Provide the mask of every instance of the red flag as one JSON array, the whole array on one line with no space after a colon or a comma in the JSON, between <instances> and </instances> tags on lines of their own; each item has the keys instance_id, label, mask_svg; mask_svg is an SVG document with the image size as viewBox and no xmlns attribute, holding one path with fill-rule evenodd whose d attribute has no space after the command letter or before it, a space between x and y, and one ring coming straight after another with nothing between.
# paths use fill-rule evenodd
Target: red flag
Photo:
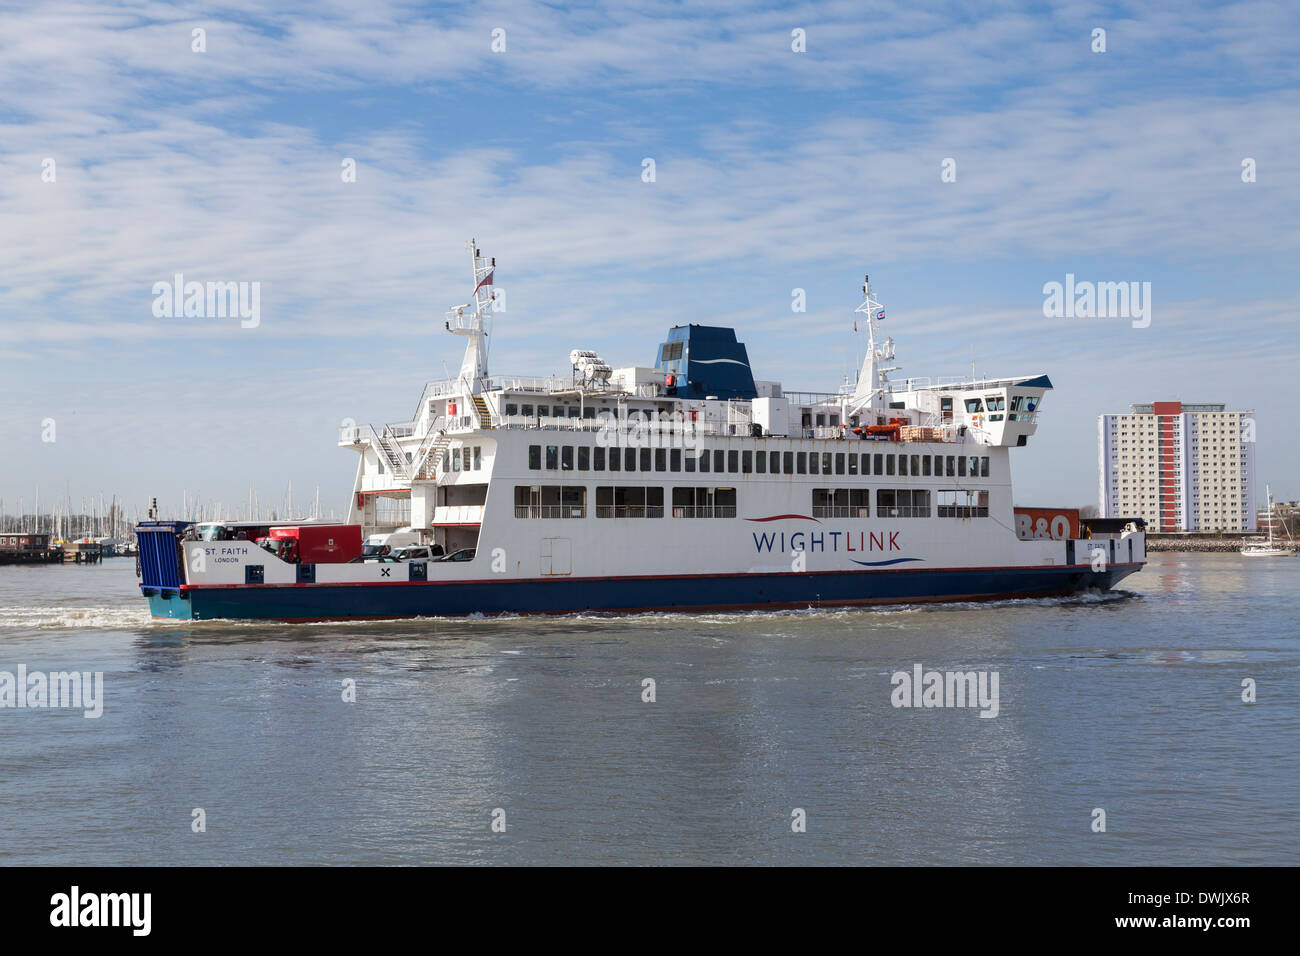
<instances>
[{"instance_id":1,"label":"red flag","mask_svg":"<svg viewBox=\"0 0 1300 956\"><path fill-rule=\"evenodd\" d=\"M493 285L494 266L481 281L479 281L474 290L474 294L476 295L480 288L485 285Z\"/></svg>"}]
</instances>

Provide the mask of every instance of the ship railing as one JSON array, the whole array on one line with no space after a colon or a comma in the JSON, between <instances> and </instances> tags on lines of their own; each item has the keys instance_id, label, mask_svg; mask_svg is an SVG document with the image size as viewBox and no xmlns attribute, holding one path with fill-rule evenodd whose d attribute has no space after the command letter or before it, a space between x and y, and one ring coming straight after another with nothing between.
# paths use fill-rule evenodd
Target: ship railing
<instances>
[{"instance_id":1,"label":"ship railing","mask_svg":"<svg viewBox=\"0 0 1300 956\"><path fill-rule=\"evenodd\" d=\"M838 407L842 397L836 393L785 391L785 397L791 405L806 406L813 406L827 404L832 404Z\"/></svg>"},{"instance_id":2,"label":"ship railing","mask_svg":"<svg viewBox=\"0 0 1300 956\"><path fill-rule=\"evenodd\" d=\"M595 515L599 518L661 518L664 514L664 507L660 505L647 506L635 505L597 505Z\"/></svg>"},{"instance_id":3,"label":"ship railing","mask_svg":"<svg viewBox=\"0 0 1300 956\"><path fill-rule=\"evenodd\" d=\"M672 506L672 515L675 518L736 518L737 510L736 506Z\"/></svg>"},{"instance_id":4,"label":"ship railing","mask_svg":"<svg viewBox=\"0 0 1300 956\"><path fill-rule=\"evenodd\" d=\"M891 506L887 505L877 507L878 517L887 518L927 518L931 516L931 509L927 506ZM962 510L981 510L974 508L970 508ZM984 508L985 516L987 516L987 508Z\"/></svg>"},{"instance_id":5,"label":"ship railing","mask_svg":"<svg viewBox=\"0 0 1300 956\"><path fill-rule=\"evenodd\" d=\"M988 517L988 506L966 506L938 505L937 514L939 518L957 518Z\"/></svg>"},{"instance_id":6,"label":"ship railing","mask_svg":"<svg viewBox=\"0 0 1300 956\"><path fill-rule=\"evenodd\" d=\"M341 427L339 433L339 443L362 443L377 440L377 433L372 425L353 425Z\"/></svg>"},{"instance_id":7,"label":"ship railing","mask_svg":"<svg viewBox=\"0 0 1300 956\"><path fill-rule=\"evenodd\" d=\"M582 505L515 505L515 517L523 519L555 519L586 518L586 508Z\"/></svg>"}]
</instances>

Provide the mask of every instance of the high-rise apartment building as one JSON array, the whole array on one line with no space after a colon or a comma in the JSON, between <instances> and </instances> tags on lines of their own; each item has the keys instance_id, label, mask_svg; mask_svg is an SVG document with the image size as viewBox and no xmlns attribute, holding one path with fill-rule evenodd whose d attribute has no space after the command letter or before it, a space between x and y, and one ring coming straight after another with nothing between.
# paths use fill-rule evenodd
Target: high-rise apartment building
<instances>
[{"instance_id":1,"label":"high-rise apartment building","mask_svg":"<svg viewBox=\"0 0 1300 956\"><path fill-rule=\"evenodd\" d=\"M1128 414L1107 414L1099 417L1100 514L1104 517L1143 517L1150 531L1255 531L1257 526L1254 488L1254 411L1226 411L1223 404L1184 404L1179 401L1132 405Z\"/></svg>"}]
</instances>

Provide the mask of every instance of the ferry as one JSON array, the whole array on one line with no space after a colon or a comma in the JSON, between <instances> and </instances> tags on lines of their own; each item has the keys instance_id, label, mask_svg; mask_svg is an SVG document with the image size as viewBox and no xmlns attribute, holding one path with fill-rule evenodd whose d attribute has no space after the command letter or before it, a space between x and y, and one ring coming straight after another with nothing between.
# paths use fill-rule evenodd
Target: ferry
<instances>
[{"instance_id":1,"label":"ferry","mask_svg":"<svg viewBox=\"0 0 1300 956\"><path fill-rule=\"evenodd\" d=\"M494 313L496 264L471 239L472 301L449 310L444 329L466 341L458 376L426 384L409 421L378 426L347 423L337 444L356 454L356 477L345 524L313 529L314 551L290 545L298 529L149 520L136 527L142 591L155 618L304 621L445 616L816 608L1045 597L1113 587L1145 563L1145 528L1140 518L1085 518L1068 509L1017 509L1013 504L1011 453L1034 438L1050 380L1044 373L1000 378L898 378L893 338L879 339L886 312L865 279L857 314L868 341L857 380L828 392L793 391L753 376L746 348L731 328L689 324L670 328L651 365L614 367L588 348L568 352L569 373L550 377L493 376L488 369L487 328ZM357 555L355 541L382 542L388 535L416 545L393 555L370 545Z\"/></svg>"}]
</instances>

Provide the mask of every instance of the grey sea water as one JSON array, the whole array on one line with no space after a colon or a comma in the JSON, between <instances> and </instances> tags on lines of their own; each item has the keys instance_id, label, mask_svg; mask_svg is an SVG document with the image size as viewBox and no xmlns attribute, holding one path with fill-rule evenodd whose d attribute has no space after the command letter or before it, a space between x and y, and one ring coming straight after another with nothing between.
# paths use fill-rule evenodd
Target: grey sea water
<instances>
[{"instance_id":1,"label":"grey sea water","mask_svg":"<svg viewBox=\"0 0 1300 956\"><path fill-rule=\"evenodd\" d=\"M756 863L761 864L1294 864L1300 860L1299 756L1300 560L1160 553L1118 593L1000 604L692 616L578 617L292 625L153 622L137 592L130 558L91 567L0 568L0 671L103 671L103 715L89 720L80 711L0 708L0 864ZM997 671L1000 714L985 720L973 709L895 709L890 674L924 668ZM1256 681L1258 702L1241 701L1245 679ZM1106 813L1106 833L1091 832L1096 807ZM207 832L192 832L194 809L204 810ZM656 701L642 702L645 678L655 680ZM806 814L806 833L791 829L795 808ZM342 700L346 680L355 681L356 703ZM505 833L490 828L497 809L504 811Z\"/></svg>"}]
</instances>

